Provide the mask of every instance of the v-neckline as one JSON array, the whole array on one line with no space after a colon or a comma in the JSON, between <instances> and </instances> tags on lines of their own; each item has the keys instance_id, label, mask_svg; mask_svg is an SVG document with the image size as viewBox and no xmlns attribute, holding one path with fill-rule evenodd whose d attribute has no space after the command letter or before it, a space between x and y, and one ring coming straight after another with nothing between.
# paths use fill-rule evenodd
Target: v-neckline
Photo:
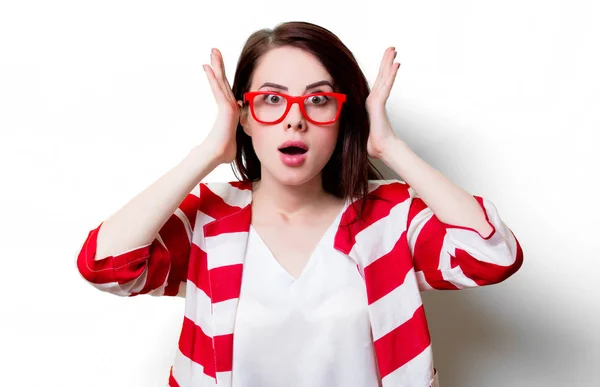
<instances>
[{"instance_id":1,"label":"v-neckline","mask_svg":"<svg viewBox=\"0 0 600 387\"><path fill-rule=\"evenodd\" d=\"M268 257L290 280L294 284L298 283L305 275L305 274L315 260L321 246L331 231L339 222L341 217L348 206L348 200L346 200L343 206L321 236L310 254L299 275L298 278L294 277L277 259L256 228L250 224L250 228L259 241L262 246L264 251L267 253Z\"/></svg>"}]
</instances>

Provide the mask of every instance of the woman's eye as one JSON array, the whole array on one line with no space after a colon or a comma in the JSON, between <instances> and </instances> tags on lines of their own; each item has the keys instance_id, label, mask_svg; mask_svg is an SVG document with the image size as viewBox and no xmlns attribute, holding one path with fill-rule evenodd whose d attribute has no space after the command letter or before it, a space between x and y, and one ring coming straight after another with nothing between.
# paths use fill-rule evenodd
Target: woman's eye
<instances>
[{"instance_id":1,"label":"woman's eye","mask_svg":"<svg viewBox=\"0 0 600 387\"><path fill-rule=\"evenodd\" d=\"M327 97L325 96L312 96L310 102L313 104L317 105L326 103L327 99Z\"/></svg>"},{"instance_id":2,"label":"woman's eye","mask_svg":"<svg viewBox=\"0 0 600 387\"><path fill-rule=\"evenodd\" d=\"M276 103L280 102L280 99L281 97L277 95L268 94L263 98L269 103Z\"/></svg>"}]
</instances>

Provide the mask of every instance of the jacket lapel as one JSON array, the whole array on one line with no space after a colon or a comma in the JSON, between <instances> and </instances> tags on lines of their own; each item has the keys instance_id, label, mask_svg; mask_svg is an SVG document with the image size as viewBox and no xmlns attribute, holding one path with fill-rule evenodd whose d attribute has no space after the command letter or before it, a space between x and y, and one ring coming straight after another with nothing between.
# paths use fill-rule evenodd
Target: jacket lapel
<instances>
[{"instance_id":1,"label":"jacket lapel","mask_svg":"<svg viewBox=\"0 0 600 387\"><path fill-rule=\"evenodd\" d=\"M252 216L251 206L252 200L252 184L248 182L231 182L227 183L206 183L214 197L210 204L215 219L203 226L210 291L212 319L216 377L219 385L230 386L233 355L233 336L236 313L241 289L243 267ZM364 276L359 250L355 246L355 233L361 228L356 225L349 227L338 226L334 241L334 248L350 257L355 263L360 273ZM345 207L340 223L353 219L355 214L349 201Z\"/></svg>"},{"instance_id":2,"label":"jacket lapel","mask_svg":"<svg viewBox=\"0 0 600 387\"><path fill-rule=\"evenodd\" d=\"M204 225L203 229L211 300L212 339L217 383L221 386L230 386L233 354L233 335L235 318L241 287L242 275L251 218L251 183L207 183L208 188L214 196L210 203L215 220Z\"/></svg>"}]
</instances>

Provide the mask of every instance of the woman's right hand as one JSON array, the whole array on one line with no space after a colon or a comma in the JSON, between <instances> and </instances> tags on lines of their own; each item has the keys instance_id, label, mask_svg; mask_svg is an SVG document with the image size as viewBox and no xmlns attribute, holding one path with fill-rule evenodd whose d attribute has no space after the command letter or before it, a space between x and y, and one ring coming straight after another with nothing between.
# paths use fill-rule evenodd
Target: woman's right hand
<instances>
[{"instance_id":1,"label":"woman's right hand","mask_svg":"<svg viewBox=\"0 0 600 387\"><path fill-rule=\"evenodd\" d=\"M213 126L205 141L217 152L219 159L222 163L229 163L235 160L237 150L236 141L236 131L240 115L240 108L233 94L225 73L223 58L219 50L214 47L211 52L211 65L203 65L203 68L206 73L213 94L218 106L218 113Z\"/></svg>"}]
</instances>

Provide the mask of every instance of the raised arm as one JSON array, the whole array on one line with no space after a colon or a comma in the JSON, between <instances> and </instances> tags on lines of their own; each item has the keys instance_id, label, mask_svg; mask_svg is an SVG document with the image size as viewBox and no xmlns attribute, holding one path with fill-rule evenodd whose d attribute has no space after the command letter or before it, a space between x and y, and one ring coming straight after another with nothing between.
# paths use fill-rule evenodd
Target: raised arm
<instances>
[{"instance_id":1,"label":"raised arm","mask_svg":"<svg viewBox=\"0 0 600 387\"><path fill-rule=\"evenodd\" d=\"M488 235L482 235L475 229L442 222L417 194L413 189L409 188L411 200L407 220L407 239L414 265L418 283L421 290L437 289L452 290L496 284L508 278L523 265L523 252L518 241L513 233L500 217L498 211L492 202L479 196L473 195L481 207L492 230Z\"/></svg>"},{"instance_id":2,"label":"raised arm","mask_svg":"<svg viewBox=\"0 0 600 387\"><path fill-rule=\"evenodd\" d=\"M201 180L220 163L218 156L205 143L194 149L177 165L151 185L132 199L122 208L89 232L77 258L77 267L82 276L98 289L122 296L134 296L140 294L179 296L184 295L184 289L195 221L196 213L202 199Z\"/></svg>"},{"instance_id":3,"label":"raised arm","mask_svg":"<svg viewBox=\"0 0 600 387\"><path fill-rule=\"evenodd\" d=\"M218 106L218 112L213 127L202 144L192 149L186 158L97 227L90 231L77 259L78 270L86 280L101 290L123 296L134 296L140 294L163 295L184 295L189 257L191 252L196 213L203 198L204 185L199 182L219 164L232 162L237 155L236 132L239 123L240 107L234 97L226 77L221 53L214 48L211 52L211 66L203 65L210 87Z\"/></svg>"}]
</instances>

